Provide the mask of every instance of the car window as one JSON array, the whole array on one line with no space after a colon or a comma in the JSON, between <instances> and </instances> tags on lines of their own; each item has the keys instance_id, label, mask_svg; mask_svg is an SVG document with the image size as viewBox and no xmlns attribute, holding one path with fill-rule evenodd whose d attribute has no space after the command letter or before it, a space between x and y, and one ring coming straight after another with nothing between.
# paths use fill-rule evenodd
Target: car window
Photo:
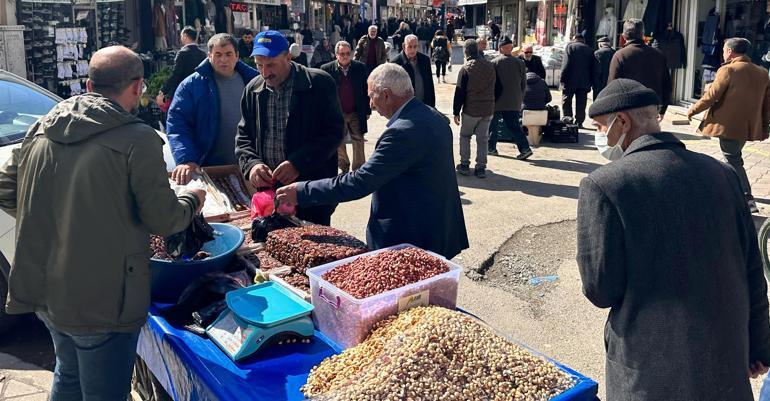
<instances>
[{"instance_id":1,"label":"car window","mask_svg":"<svg viewBox=\"0 0 770 401\"><path fill-rule=\"evenodd\" d=\"M19 83L4 80L0 80L0 146L14 142L24 137L29 126L35 123L37 119L46 114L56 105L57 101L49 96L30 87Z\"/></svg>"}]
</instances>

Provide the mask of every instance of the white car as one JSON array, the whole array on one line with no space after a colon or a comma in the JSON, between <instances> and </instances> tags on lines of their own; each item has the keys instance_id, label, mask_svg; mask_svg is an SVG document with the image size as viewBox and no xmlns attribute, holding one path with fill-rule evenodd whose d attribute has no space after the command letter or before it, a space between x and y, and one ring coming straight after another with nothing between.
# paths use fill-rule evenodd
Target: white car
<instances>
[{"instance_id":1,"label":"white car","mask_svg":"<svg viewBox=\"0 0 770 401\"><path fill-rule=\"evenodd\" d=\"M13 149L19 147L29 127L46 114L62 99L56 95L22 78L0 69L0 165L4 164L11 155ZM15 250L15 219L4 212L0 211L0 333L4 332L14 324L15 316L5 314L4 307L7 291L7 281ZM168 171L173 169L174 163L164 135L159 132L165 143L163 151Z\"/></svg>"}]
</instances>

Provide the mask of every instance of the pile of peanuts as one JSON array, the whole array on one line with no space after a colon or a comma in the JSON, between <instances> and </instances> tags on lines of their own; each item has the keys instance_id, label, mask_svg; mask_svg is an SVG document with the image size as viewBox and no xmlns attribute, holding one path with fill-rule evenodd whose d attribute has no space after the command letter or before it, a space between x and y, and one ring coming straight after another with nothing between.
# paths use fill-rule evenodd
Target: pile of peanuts
<instances>
[{"instance_id":1,"label":"pile of peanuts","mask_svg":"<svg viewBox=\"0 0 770 401\"><path fill-rule=\"evenodd\" d=\"M449 268L446 263L418 248L404 248L406 249L384 251L375 255L360 257L352 262L335 268L323 274L322 278L356 298L361 299L414 283L447 272Z\"/></svg>"},{"instance_id":2,"label":"pile of peanuts","mask_svg":"<svg viewBox=\"0 0 770 401\"><path fill-rule=\"evenodd\" d=\"M360 254L369 251L364 243L341 230L319 225L306 226L281 229L270 232L267 236L265 248L271 256L287 265L295 267L303 273L306 269Z\"/></svg>"},{"instance_id":3,"label":"pile of peanuts","mask_svg":"<svg viewBox=\"0 0 770 401\"><path fill-rule=\"evenodd\" d=\"M380 322L364 342L339 354L326 359L312 370L302 391L309 399L326 401L391 400L431 400L454 401L483 400L547 400L572 387L574 383L572 378L542 357L538 357L498 335L486 325L463 313L435 306L414 308Z\"/></svg>"}]
</instances>

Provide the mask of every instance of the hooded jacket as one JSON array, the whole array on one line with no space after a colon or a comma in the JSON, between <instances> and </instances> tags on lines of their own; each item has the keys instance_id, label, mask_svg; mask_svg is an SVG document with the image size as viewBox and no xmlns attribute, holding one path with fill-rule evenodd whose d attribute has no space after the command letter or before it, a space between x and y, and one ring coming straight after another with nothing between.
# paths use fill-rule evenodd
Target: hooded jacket
<instances>
[{"instance_id":1,"label":"hooded jacket","mask_svg":"<svg viewBox=\"0 0 770 401\"><path fill-rule=\"evenodd\" d=\"M168 235L184 230L190 223L199 202L193 194L177 196L169 186L162 150L162 140L154 130L110 100L98 94L89 93L63 101L31 127L21 146L0 170L0 208L17 219L15 258L10 274L7 313L45 312L56 329L73 335L82 334L134 331L144 324L150 300L149 233Z\"/></svg>"},{"instance_id":2,"label":"hooded jacket","mask_svg":"<svg viewBox=\"0 0 770 401\"><path fill-rule=\"evenodd\" d=\"M552 98L550 91L545 81L537 74L533 72L528 72L526 75L526 88L523 99L523 109L528 110L546 110L547 103L551 102Z\"/></svg>"}]
</instances>

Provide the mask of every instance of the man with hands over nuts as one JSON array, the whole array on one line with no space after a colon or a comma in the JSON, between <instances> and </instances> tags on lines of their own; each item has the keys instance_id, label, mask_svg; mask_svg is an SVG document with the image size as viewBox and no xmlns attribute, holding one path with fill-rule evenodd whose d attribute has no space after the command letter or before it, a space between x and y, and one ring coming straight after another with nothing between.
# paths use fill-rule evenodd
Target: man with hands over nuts
<instances>
[{"instance_id":1,"label":"man with hands over nuts","mask_svg":"<svg viewBox=\"0 0 770 401\"><path fill-rule=\"evenodd\" d=\"M337 94L336 83L330 75L319 69L307 68L292 61L288 51L288 41L281 33L274 31L265 31L256 36L252 55L261 75L247 85L241 103L242 118L237 128L235 153L244 176L258 189L268 189L290 184L298 180L310 180L334 177L337 173L337 149L343 139L343 119ZM297 217L318 224L329 225L336 203L317 206L297 208Z\"/></svg>"}]
</instances>

